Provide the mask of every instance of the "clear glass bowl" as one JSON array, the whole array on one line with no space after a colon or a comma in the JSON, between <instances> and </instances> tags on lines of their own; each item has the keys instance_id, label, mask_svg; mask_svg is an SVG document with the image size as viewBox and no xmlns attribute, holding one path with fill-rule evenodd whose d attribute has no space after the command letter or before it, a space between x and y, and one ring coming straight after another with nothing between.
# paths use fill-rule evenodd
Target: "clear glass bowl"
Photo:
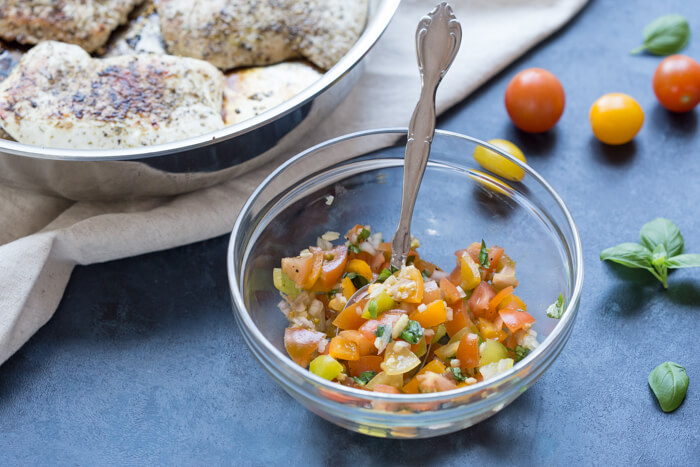
<instances>
[{"instance_id":1,"label":"clear glass bowl","mask_svg":"<svg viewBox=\"0 0 700 467\"><path fill-rule=\"evenodd\" d=\"M567 207L548 183L528 166L499 149L471 137L443 131L436 131L429 163L420 190L412 222L412 234L421 240L421 256L450 271L455 263L453 252L481 239L500 246L517 262L518 292L535 318L540 346L510 370L494 378L468 387L446 392L413 395L373 393L328 382L294 363L287 355L282 340L287 321L277 306L281 298L273 286L272 269L279 266L281 257L296 255L327 231L345 232L357 223L371 225L374 232L381 231L388 242L398 223L406 129L382 129L346 135L311 148L278 167L258 188L244 206L234 226L228 250L227 264L236 322L251 352L273 379L291 395L314 413L347 429L379 437L416 438L436 436L468 427L500 411L533 384L556 359L567 341L576 318L583 280L582 250L577 229ZM483 172L471 155L479 144L505 156L527 172L522 182L509 182ZM545 310L562 292L566 300L567 308L560 321L546 317Z\"/></svg>"}]
</instances>

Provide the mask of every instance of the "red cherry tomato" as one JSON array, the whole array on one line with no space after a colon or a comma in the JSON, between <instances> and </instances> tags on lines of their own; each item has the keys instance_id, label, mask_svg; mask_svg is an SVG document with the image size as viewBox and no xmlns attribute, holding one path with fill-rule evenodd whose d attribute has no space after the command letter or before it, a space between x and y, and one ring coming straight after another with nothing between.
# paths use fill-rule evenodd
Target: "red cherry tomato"
<instances>
[{"instance_id":1,"label":"red cherry tomato","mask_svg":"<svg viewBox=\"0 0 700 467\"><path fill-rule=\"evenodd\" d=\"M505 94L505 105L510 118L517 127L526 132L537 133L549 130L557 123L563 112L565 104L565 95L563 87L559 81L553 74L546 70L538 68L531 68L522 71L515 75L508 85Z\"/></svg>"},{"instance_id":2,"label":"red cherry tomato","mask_svg":"<svg viewBox=\"0 0 700 467\"><path fill-rule=\"evenodd\" d=\"M684 112L692 110L700 101L700 64L691 58L683 55L672 55L661 61L653 76L653 90L662 106L673 112Z\"/></svg>"}]
</instances>

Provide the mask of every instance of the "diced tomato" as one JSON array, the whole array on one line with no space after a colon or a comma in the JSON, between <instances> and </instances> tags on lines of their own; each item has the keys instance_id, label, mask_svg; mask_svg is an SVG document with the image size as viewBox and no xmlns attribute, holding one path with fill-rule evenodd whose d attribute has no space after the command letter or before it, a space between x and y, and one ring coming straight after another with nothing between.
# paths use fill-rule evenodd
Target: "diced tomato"
<instances>
[{"instance_id":1,"label":"diced tomato","mask_svg":"<svg viewBox=\"0 0 700 467\"><path fill-rule=\"evenodd\" d=\"M428 305L424 311L417 311L410 316L410 319L414 320L421 324L422 327L427 328L439 325L445 322L447 318L446 307L444 301L440 299L435 301Z\"/></svg>"},{"instance_id":2,"label":"diced tomato","mask_svg":"<svg viewBox=\"0 0 700 467\"><path fill-rule=\"evenodd\" d=\"M374 339L368 339L362 332L355 330L348 330L340 332L338 336L348 341L354 342L357 345L360 356L364 356L368 355L372 352L373 348Z\"/></svg>"},{"instance_id":3,"label":"diced tomato","mask_svg":"<svg viewBox=\"0 0 700 467\"><path fill-rule=\"evenodd\" d=\"M352 329L357 329L367 321L361 317L363 310L362 306L359 303L342 310L336 317L333 322L333 325L341 329L347 330Z\"/></svg>"},{"instance_id":4,"label":"diced tomato","mask_svg":"<svg viewBox=\"0 0 700 467\"><path fill-rule=\"evenodd\" d=\"M470 320L467 318L464 300L460 300L452 305L453 313L453 320L445 322L445 327L447 334L451 337L455 335L459 331L465 327L471 324Z\"/></svg>"},{"instance_id":5,"label":"diced tomato","mask_svg":"<svg viewBox=\"0 0 700 467\"><path fill-rule=\"evenodd\" d=\"M408 278L416 283L416 290L414 294L402 300L409 303L421 303L423 296L424 284L423 277L421 273L417 268L413 267L409 267L403 270L408 276Z\"/></svg>"},{"instance_id":6,"label":"diced tomato","mask_svg":"<svg viewBox=\"0 0 700 467\"><path fill-rule=\"evenodd\" d=\"M383 313L379 318L366 321L359 329L360 332L365 335L366 338L374 342L376 335L374 334L379 325L391 324L393 326L405 312L402 310L390 310L390 311Z\"/></svg>"},{"instance_id":7,"label":"diced tomato","mask_svg":"<svg viewBox=\"0 0 700 467\"><path fill-rule=\"evenodd\" d=\"M478 335L471 333L467 333L461 338L456 357L460 362L461 369L466 370L472 370L479 366L479 352Z\"/></svg>"},{"instance_id":8,"label":"diced tomato","mask_svg":"<svg viewBox=\"0 0 700 467\"><path fill-rule=\"evenodd\" d=\"M440 290L444 299L447 303L449 305L462 299L456 286L450 282L447 278L440 279Z\"/></svg>"},{"instance_id":9,"label":"diced tomato","mask_svg":"<svg viewBox=\"0 0 700 467\"><path fill-rule=\"evenodd\" d=\"M504 252L504 249L500 247L495 246L490 248L489 253L489 267L486 271L486 274L490 274L494 271Z\"/></svg>"},{"instance_id":10,"label":"diced tomato","mask_svg":"<svg viewBox=\"0 0 700 467\"><path fill-rule=\"evenodd\" d=\"M372 407L377 410L386 411L396 411L400 408L400 404L394 402L372 401ZM381 384L376 384L373 389L374 392L394 394L400 394L402 392L392 386Z\"/></svg>"},{"instance_id":11,"label":"diced tomato","mask_svg":"<svg viewBox=\"0 0 700 467\"><path fill-rule=\"evenodd\" d=\"M526 311L519 311L508 308L504 308L499 311L499 315L508 329L513 333L514 333L523 328L526 328L530 325L535 322L535 318Z\"/></svg>"},{"instance_id":12,"label":"diced tomato","mask_svg":"<svg viewBox=\"0 0 700 467\"><path fill-rule=\"evenodd\" d=\"M517 296L513 294L508 297L501 302L498 307L499 310L505 308L509 308L514 310L518 310L527 311L527 307L525 303Z\"/></svg>"},{"instance_id":13,"label":"diced tomato","mask_svg":"<svg viewBox=\"0 0 700 467\"><path fill-rule=\"evenodd\" d=\"M322 268L324 256L319 250L311 255L288 258L283 258L281 262L283 272L294 281L296 286L303 289L310 289L314 284L318 278Z\"/></svg>"},{"instance_id":14,"label":"diced tomato","mask_svg":"<svg viewBox=\"0 0 700 467\"><path fill-rule=\"evenodd\" d=\"M461 284L461 266L459 258L457 259L458 263L457 265L452 271L449 275L448 278L451 283L456 286Z\"/></svg>"},{"instance_id":15,"label":"diced tomato","mask_svg":"<svg viewBox=\"0 0 700 467\"><path fill-rule=\"evenodd\" d=\"M500 327L498 327L492 322L482 317L479 317L477 322L477 326L481 335L485 339L495 339L501 342L505 340L507 336L506 332L502 330L502 322Z\"/></svg>"},{"instance_id":16,"label":"diced tomato","mask_svg":"<svg viewBox=\"0 0 700 467\"><path fill-rule=\"evenodd\" d=\"M468 301L469 308L475 317L486 316L489 309L489 304L496 294L491 285L486 282L482 281L474 290Z\"/></svg>"},{"instance_id":17,"label":"diced tomato","mask_svg":"<svg viewBox=\"0 0 700 467\"><path fill-rule=\"evenodd\" d=\"M420 370L408 383L403 386L402 390L404 393L408 393L415 394L419 392L418 388L419 382L416 376L431 372L439 374L443 373L446 369L445 365L438 359L433 359Z\"/></svg>"},{"instance_id":18,"label":"diced tomato","mask_svg":"<svg viewBox=\"0 0 700 467\"><path fill-rule=\"evenodd\" d=\"M284 339L285 347L290 357L298 364L303 367L307 367L317 352L319 343L327 337L324 333L304 328L296 327L298 328L289 328L285 329Z\"/></svg>"},{"instance_id":19,"label":"diced tomato","mask_svg":"<svg viewBox=\"0 0 700 467\"><path fill-rule=\"evenodd\" d=\"M491 316L496 316L499 306L505 299L511 295L514 289L512 286L508 286L500 291L490 300L489 304L489 308L488 315Z\"/></svg>"},{"instance_id":20,"label":"diced tomato","mask_svg":"<svg viewBox=\"0 0 700 467\"><path fill-rule=\"evenodd\" d=\"M358 347L355 342L347 340L340 336L336 336L331 339L330 344L329 355L334 358L344 360L358 360L360 356Z\"/></svg>"},{"instance_id":21,"label":"diced tomato","mask_svg":"<svg viewBox=\"0 0 700 467\"><path fill-rule=\"evenodd\" d=\"M346 247L342 245L327 251L319 250L324 256L324 259L319 277L312 289L313 291L328 292L332 290L335 285L339 282L347 264L348 256L348 252Z\"/></svg>"},{"instance_id":22,"label":"diced tomato","mask_svg":"<svg viewBox=\"0 0 700 467\"><path fill-rule=\"evenodd\" d=\"M376 392L389 393L396 394L400 394L401 392L393 386L381 384L376 384L373 390Z\"/></svg>"},{"instance_id":23,"label":"diced tomato","mask_svg":"<svg viewBox=\"0 0 700 467\"><path fill-rule=\"evenodd\" d=\"M470 256L475 262L480 263L479 259L479 255L481 250L481 243L476 242L471 244L470 244L467 250Z\"/></svg>"},{"instance_id":24,"label":"diced tomato","mask_svg":"<svg viewBox=\"0 0 700 467\"><path fill-rule=\"evenodd\" d=\"M351 376L360 376L364 372L369 371L373 371L376 373L382 372L381 366L380 366L383 361L383 357L378 355L365 355L367 356L362 356L357 360L348 362L348 366L349 370Z\"/></svg>"},{"instance_id":25,"label":"diced tomato","mask_svg":"<svg viewBox=\"0 0 700 467\"><path fill-rule=\"evenodd\" d=\"M424 282L424 289L423 294L422 303L427 305L432 302L441 298L440 291L438 284L434 281L430 280Z\"/></svg>"}]
</instances>

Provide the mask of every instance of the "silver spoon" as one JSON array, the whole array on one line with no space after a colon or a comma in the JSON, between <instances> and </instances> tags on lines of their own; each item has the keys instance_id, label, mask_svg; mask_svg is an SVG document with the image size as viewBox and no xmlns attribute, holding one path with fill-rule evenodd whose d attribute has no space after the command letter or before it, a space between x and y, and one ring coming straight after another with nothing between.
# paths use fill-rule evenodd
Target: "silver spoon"
<instances>
[{"instance_id":1,"label":"silver spoon","mask_svg":"<svg viewBox=\"0 0 700 467\"><path fill-rule=\"evenodd\" d=\"M462 33L460 24L455 17L451 6L446 2L442 2L432 11L422 18L418 25L416 33L416 48L419 70L421 77L421 93L409 125L405 155L401 209L399 223L391 242L392 250L390 265L399 269L404 265L410 249L411 238L410 227L413 211L430 152L436 124L435 105L435 95L439 84L451 65L459 49ZM369 285L365 285L353 294L344 307L352 306L366 296Z\"/></svg>"}]
</instances>

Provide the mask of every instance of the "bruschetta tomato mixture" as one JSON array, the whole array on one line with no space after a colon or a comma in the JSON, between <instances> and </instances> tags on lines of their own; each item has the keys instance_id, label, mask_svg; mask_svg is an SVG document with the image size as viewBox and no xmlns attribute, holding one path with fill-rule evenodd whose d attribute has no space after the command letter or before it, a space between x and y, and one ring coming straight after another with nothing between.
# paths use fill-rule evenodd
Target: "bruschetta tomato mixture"
<instances>
[{"instance_id":1,"label":"bruschetta tomato mixture","mask_svg":"<svg viewBox=\"0 0 700 467\"><path fill-rule=\"evenodd\" d=\"M538 345L536 332L530 328L536 320L527 311L527 305L514 293L518 283L515 274L515 262L506 255L503 248L495 246L488 248L483 240L455 252L456 266L449 274L421 257L417 251L420 243L414 238L406 264L400 270L390 266L391 246L367 226L356 225L345 235L345 243L334 245L341 238L339 233L329 232L318 238L317 245L304 250L296 257L282 258L281 267L273 270L274 284L283 297L280 308L290 322L284 336L285 349L295 362L318 376L347 386L386 393L418 393L444 391L471 385L506 371ZM368 284L364 297L349 306L345 306L355 292Z\"/></svg>"}]
</instances>

